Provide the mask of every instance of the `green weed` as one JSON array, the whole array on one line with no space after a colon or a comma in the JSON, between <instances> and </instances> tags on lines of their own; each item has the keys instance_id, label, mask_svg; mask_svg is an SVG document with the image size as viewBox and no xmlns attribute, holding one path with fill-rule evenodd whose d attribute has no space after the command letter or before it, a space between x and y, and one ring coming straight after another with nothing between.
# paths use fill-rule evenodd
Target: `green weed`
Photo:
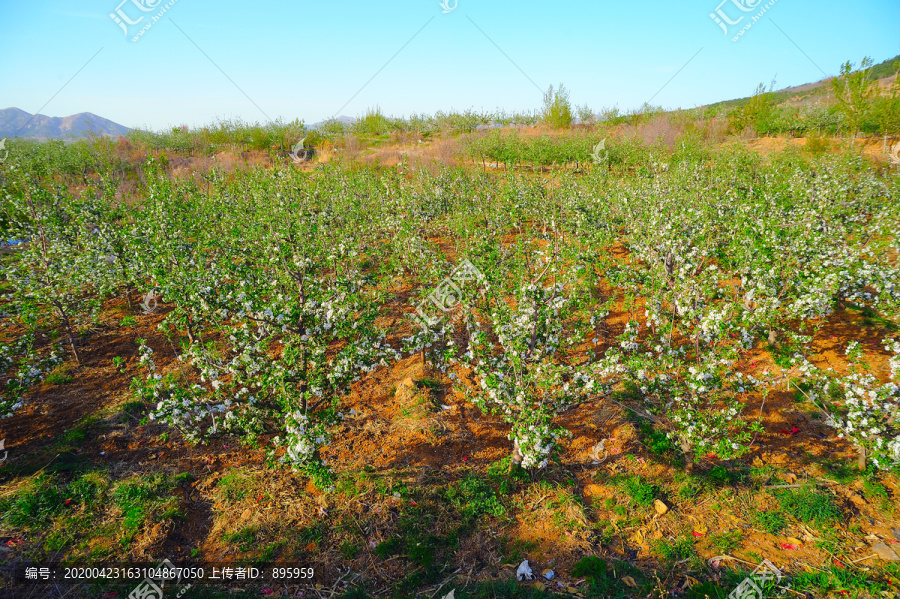
<instances>
[{"instance_id":1,"label":"green weed","mask_svg":"<svg viewBox=\"0 0 900 599\"><path fill-rule=\"evenodd\" d=\"M841 511L834 501L833 497L815 488L804 488L802 489L788 489L775 493L776 498L784 512L798 520L823 526L834 524L841 520Z\"/></svg>"},{"instance_id":2,"label":"green weed","mask_svg":"<svg viewBox=\"0 0 900 599\"><path fill-rule=\"evenodd\" d=\"M755 513L753 517L754 523L760 528L773 535L780 533L787 525L787 521L785 517L781 512L771 511L761 511Z\"/></svg>"},{"instance_id":3,"label":"green weed","mask_svg":"<svg viewBox=\"0 0 900 599\"><path fill-rule=\"evenodd\" d=\"M620 476L614 479L615 484L621 487L634 503L640 506L649 506L660 495L661 491L660 487L647 481L639 475L631 475L629 476Z\"/></svg>"}]
</instances>

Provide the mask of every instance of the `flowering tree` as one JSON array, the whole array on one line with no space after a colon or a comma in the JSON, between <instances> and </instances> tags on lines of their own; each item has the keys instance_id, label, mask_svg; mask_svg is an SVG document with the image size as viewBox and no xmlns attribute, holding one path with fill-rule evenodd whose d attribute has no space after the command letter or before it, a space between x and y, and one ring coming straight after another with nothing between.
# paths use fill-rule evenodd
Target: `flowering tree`
<instances>
[{"instance_id":1,"label":"flowering tree","mask_svg":"<svg viewBox=\"0 0 900 599\"><path fill-rule=\"evenodd\" d=\"M180 426L190 440L221 431L239 432L251 438L276 426L275 446L285 448L280 460L326 479L328 471L317 452L328 441L328 428L340 419L338 400L360 376L397 355L373 324L380 306L380 297L358 265L359 239L347 228L330 226L329 219L340 218L339 213L325 214L308 208L300 198L288 199L276 190L277 209L249 198L244 209L258 220L238 223L234 213L225 213L220 204L230 193L199 199L199 210L191 210L178 195L196 193L193 189L172 190L146 209L162 215L176 214L183 230L192 234L191 241L172 236L173 219L160 217L148 233L155 255L145 258L165 299L180 306L160 325L167 330L188 329L188 341L179 357L199 375L200 383L187 384L195 375L183 372L180 383L151 372L146 384L158 403L152 417ZM219 214L221 231L197 225L209 212Z\"/></svg>"},{"instance_id":2,"label":"flowering tree","mask_svg":"<svg viewBox=\"0 0 900 599\"><path fill-rule=\"evenodd\" d=\"M827 415L827 424L839 431L838 437L848 439L857 450L859 469L864 470L869 459L878 469L887 470L900 465L900 383L900 343L896 340L885 340L883 344L885 350L894 354L890 360L890 381L882 384L873 374L868 373L863 351L857 341L850 342L845 353L849 361L849 373L838 377L832 370L811 372L811 385L806 395L823 409Z\"/></svg>"},{"instance_id":3,"label":"flowering tree","mask_svg":"<svg viewBox=\"0 0 900 599\"><path fill-rule=\"evenodd\" d=\"M19 252L19 259L12 264L6 274L14 289L14 301L20 305L28 303L45 309L56 318L78 363L82 362L75 331L84 319L96 317L103 299L111 293L113 286L112 270L100 244L90 216L90 203L70 197L62 188L54 191L38 186L27 186L23 193L12 196L12 219L9 233L16 238L30 240Z\"/></svg>"},{"instance_id":4,"label":"flowering tree","mask_svg":"<svg viewBox=\"0 0 900 599\"><path fill-rule=\"evenodd\" d=\"M482 322L470 315L465 322L468 333L468 348L461 361L471 368L476 386L469 394L474 404L487 413L501 416L511 427L509 437L513 444L511 465L542 468L546 466L557 440L568 432L552 423L556 415L601 389L584 368L569 363L563 359L566 341L562 325L569 302L563 294L564 287L560 284L543 287L536 282L519 285L513 307L504 301L496 301Z\"/></svg>"},{"instance_id":5,"label":"flowering tree","mask_svg":"<svg viewBox=\"0 0 900 599\"><path fill-rule=\"evenodd\" d=\"M17 340L7 344L0 344L0 373L7 373L11 375L4 381L0 381L0 418L8 418L24 405L24 395L29 387L42 380L49 371L62 363L62 348L57 344L48 356L41 356L35 347L36 330L39 323L38 315L33 304L22 304L14 318L4 324L4 328L16 328Z\"/></svg>"}]
</instances>

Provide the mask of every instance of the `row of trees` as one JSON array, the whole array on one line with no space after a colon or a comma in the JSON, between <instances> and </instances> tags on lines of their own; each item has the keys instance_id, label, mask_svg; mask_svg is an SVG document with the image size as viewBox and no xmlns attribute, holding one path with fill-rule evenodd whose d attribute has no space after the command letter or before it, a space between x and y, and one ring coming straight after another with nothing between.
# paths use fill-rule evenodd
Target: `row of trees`
<instances>
[{"instance_id":1,"label":"row of trees","mask_svg":"<svg viewBox=\"0 0 900 599\"><path fill-rule=\"evenodd\" d=\"M731 151L714 162L685 160L645 178L614 169L577 177L563 173L552 182L512 175L500 180L463 170L424 172L348 170L326 166L313 177L292 169L256 170L229 177L213 171L205 183L171 180L154 160L145 167L146 186L139 202L119 202L115 177L98 175L84 192L76 194L14 164L5 167L6 234L29 241L5 274L11 289L5 322L24 335L34 314L42 314L40 326L58 330L74 361L83 361L78 329L96 318L104 299L154 291L170 309L161 328L171 343L142 341L138 352L148 372L135 381L135 393L152 404L152 416L196 442L224 433L272 441L272 456L327 481L329 474L318 450L328 443L351 385L373 369L407 355L426 353L434 370L445 373L475 405L507 422L514 460L536 467L548 463L564 434L556 416L571 407L618 390L619 399L668 436L690 464L705 454L728 458L745 454L759 430L756 416L744 414L748 399L786 384L809 397L866 457L885 469L900 463L900 429L895 418L900 387L869 376L839 375L812 365L816 333L837 305L852 303L898 318L900 270L890 257L897 247L898 181L881 179L856 158L828 158L811 168L791 157L765 165L752 153ZM422 332L386 313L399 288L410 284L424 296L445 286L445 277L466 259L484 275L459 321L434 321ZM740 364L747 351L768 340L783 371L752 377ZM3 353L9 368L41 370L52 362L26 341ZM160 373L154 351L176 354L183 367ZM628 316L624 329L612 332L605 316L614 307ZM454 265L433 238L450 239L457 251ZM608 250L620 243L633 259L617 261ZM22 382L5 408L21 407ZM885 338L884 347L897 354L896 339ZM407 334L402 347L384 340ZM864 361L857 348L847 347L850 357Z\"/></svg>"}]
</instances>

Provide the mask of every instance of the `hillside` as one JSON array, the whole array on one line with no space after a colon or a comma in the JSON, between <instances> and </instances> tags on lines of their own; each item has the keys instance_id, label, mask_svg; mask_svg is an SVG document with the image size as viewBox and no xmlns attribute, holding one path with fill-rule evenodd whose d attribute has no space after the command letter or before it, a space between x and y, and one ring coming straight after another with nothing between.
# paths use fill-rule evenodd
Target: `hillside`
<instances>
[{"instance_id":1,"label":"hillside","mask_svg":"<svg viewBox=\"0 0 900 599\"><path fill-rule=\"evenodd\" d=\"M829 93L832 77L828 77L817 81L784 88L774 91L776 104L781 104L789 102L793 104L802 104L820 99ZM880 84L884 85L892 80L898 70L896 64L900 59L900 54L873 66L871 72L872 78L878 80ZM752 96L723 101L704 106L701 108L731 108L746 103Z\"/></svg>"}]
</instances>

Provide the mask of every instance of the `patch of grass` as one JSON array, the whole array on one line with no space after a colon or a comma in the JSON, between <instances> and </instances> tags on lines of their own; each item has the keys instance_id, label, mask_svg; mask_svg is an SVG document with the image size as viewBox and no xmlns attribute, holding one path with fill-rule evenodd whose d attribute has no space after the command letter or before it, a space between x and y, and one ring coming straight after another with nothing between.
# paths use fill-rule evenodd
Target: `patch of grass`
<instances>
[{"instance_id":1,"label":"patch of grass","mask_svg":"<svg viewBox=\"0 0 900 599\"><path fill-rule=\"evenodd\" d=\"M843 460L824 462L823 465L829 477L834 479L844 485L850 485L859 479L863 474L855 465Z\"/></svg>"},{"instance_id":2,"label":"patch of grass","mask_svg":"<svg viewBox=\"0 0 900 599\"><path fill-rule=\"evenodd\" d=\"M478 478L473 475L470 475L447 488L446 495L450 502L460 513L466 519L478 518L487 515L499 516L505 514L506 510L491 486L485 481Z\"/></svg>"},{"instance_id":3,"label":"patch of grass","mask_svg":"<svg viewBox=\"0 0 900 599\"><path fill-rule=\"evenodd\" d=\"M701 476L679 473L675 475L675 481L677 485L676 495L681 499L689 500L694 499L704 494L709 492L712 488L709 481Z\"/></svg>"},{"instance_id":4,"label":"patch of grass","mask_svg":"<svg viewBox=\"0 0 900 599\"><path fill-rule=\"evenodd\" d=\"M768 465L757 467L752 467L749 469L748 476L754 483L761 484L768 480L774 475L777 470L774 466Z\"/></svg>"},{"instance_id":5,"label":"patch of grass","mask_svg":"<svg viewBox=\"0 0 900 599\"><path fill-rule=\"evenodd\" d=\"M503 563L513 564L517 565L531 553L540 546L537 542L504 535L500 537L500 550L503 556Z\"/></svg>"},{"instance_id":6,"label":"patch of grass","mask_svg":"<svg viewBox=\"0 0 900 599\"><path fill-rule=\"evenodd\" d=\"M14 527L27 528L33 527L45 528L51 524L53 519L64 506L64 497L56 481L49 476L39 475L29 482L27 486L9 498L0 500L0 513L4 522Z\"/></svg>"},{"instance_id":7,"label":"patch of grass","mask_svg":"<svg viewBox=\"0 0 900 599\"><path fill-rule=\"evenodd\" d=\"M425 377L416 381L416 386L426 388L430 390L433 394L441 390L441 383L436 379Z\"/></svg>"},{"instance_id":8,"label":"patch of grass","mask_svg":"<svg viewBox=\"0 0 900 599\"><path fill-rule=\"evenodd\" d=\"M223 540L227 543L237 545L241 552L247 552L251 551L256 547L257 537L259 530L259 526L245 526L234 532L223 534Z\"/></svg>"},{"instance_id":9,"label":"patch of grass","mask_svg":"<svg viewBox=\"0 0 900 599\"><path fill-rule=\"evenodd\" d=\"M787 526L787 521L785 517L782 513L775 511L761 511L755 513L753 517L754 524L770 534L776 535Z\"/></svg>"},{"instance_id":10,"label":"patch of grass","mask_svg":"<svg viewBox=\"0 0 900 599\"><path fill-rule=\"evenodd\" d=\"M457 592L455 596L459 599L559 599L559 595L554 594L550 591L513 581L487 581L466 588ZM613 597L619 598L619 594Z\"/></svg>"},{"instance_id":11,"label":"patch of grass","mask_svg":"<svg viewBox=\"0 0 900 599\"><path fill-rule=\"evenodd\" d=\"M657 552L663 560L673 562L691 558L696 555L693 541L687 538L676 540L661 539L655 542L654 546Z\"/></svg>"},{"instance_id":12,"label":"patch of grass","mask_svg":"<svg viewBox=\"0 0 900 599\"><path fill-rule=\"evenodd\" d=\"M675 443L667 436L665 432L655 429L652 425L644 420L638 419L633 421L636 428L642 441L652 454L670 460L676 458L681 459L680 454L676 447Z\"/></svg>"},{"instance_id":13,"label":"patch of grass","mask_svg":"<svg viewBox=\"0 0 900 599\"><path fill-rule=\"evenodd\" d=\"M726 485L731 485L738 481L740 477L737 473L731 471L723 465L716 465L704 474L704 475L714 486L719 487Z\"/></svg>"},{"instance_id":14,"label":"patch of grass","mask_svg":"<svg viewBox=\"0 0 900 599\"><path fill-rule=\"evenodd\" d=\"M269 543L255 560L253 560L253 564L258 567L263 567L274 562L276 556L278 552L287 542L287 540L283 539Z\"/></svg>"},{"instance_id":15,"label":"patch of grass","mask_svg":"<svg viewBox=\"0 0 900 599\"><path fill-rule=\"evenodd\" d=\"M409 495L409 490L405 482L388 476L375 480L375 490L381 495L386 497L394 495L396 493L401 498L406 499Z\"/></svg>"},{"instance_id":16,"label":"patch of grass","mask_svg":"<svg viewBox=\"0 0 900 599\"><path fill-rule=\"evenodd\" d=\"M73 478L68 484L61 483L62 476L43 474L32 479L14 495L0 500L0 518L5 524L26 530L45 529L49 532L41 541L45 551L65 551L72 557L85 560L104 559L115 555L128 546L149 519L160 521L183 518L179 502L170 492L175 485L172 478L160 474L133 478L114 484L106 471L94 469L81 472L74 469L66 472Z\"/></svg>"},{"instance_id":17,"label":"patch of grass","mask_svg":"<svg viewBox=\"0 0 900 599\"><path fill-rule=\"evenodd\" d=\"M405 543L405 552L408 559L414 564L422 568L425 574L421 577L423 581L430 581L437 576L434 566L438 550L442 548L452 550L458 546L458 539L459 529L454 530L445 536L435 535L433 523L432 512L421 507L411 507L404 511L397 526Z\"/></svg>"},{"instance_id":18,"label":"patch of grass","mask_svg":"<svg viewBox=\"0 0 900 599\"><path fill-rule=\"evenodd\" d=\"M547 498L543 505L552 514L551 518L554 526L562 532L583 529L587 520L584 513L584 506L580 497L565 489L558 488L551 496Z\"/></svg>"},{"instance_id":19,"label":"patch of grass","mask_svg":"<svg viewBox=\"0 0 900 599\"><path fill-rule=\"evenodd\" d=\"M841 512L831 496L815 488L803 488L801 489L786 489L776 493L775 496L783 511L789 515L801 521L815 524L819 526L825 526L839 523L841 516Z\"/></svg>"},{"instance_id":20,"label":"patch of grass","mask_svg":"<svg viewBox=\"0 0 900 599\"><path fill-rule=\"evenodd\" d=\"M798 350L794 343L777 343L775 344L768 344L768 349L772 357L774 363L781 368L790 368L792 355Z\"/></svg>"},{"instance_id":21,"label":"patch of grass","mask_svg":"<svg viewBox=\"0 0 900 599\"><path fill-rule=\"evenodd\" d=\"M110 486L110 482L106 473L98 471L94 471L85 474L68 485L65 494L68 498L90 509L96 509L103 501L106 497Z\"/></svg>"},{"instance_id":22,"label":"patch of grass","mask_svg":"<svg viewBox=\"0 0 900 599\"><path fill-rule=\"evenodd\" d=\"M374 548L374 553L383 559L393 555L403 554L413 567L410 573L395 584L394 591L401 596L412 596L414 590L424 584L433 582L440 577L439 559L445 552L455 550L459 544L459 527L438 535L439 527L435 526L432 510L419 506L407 506L401 513L396 533Z\"/></svg>"},{"instance_id":23,"label":"patch of grass","mask_svg":"<svg viewBox=\"0 0 900 599\"><path fill-rule=\"evenodd\" d=\"M888 513L893 513L895 507L895 503L891 501L891 497L890 493L886 487L875 479L870 479L863 482L863 488L868 499L873 502L877 502L881 510Z\"/></svg>"},{"instance_id":24,"label":"patch of grass","mask_svg":"<svg viewBox=\"0 0 900 599\"><path fill-rule=\"evenodd\" d=\"M519 482L527 482L529 478L528 472L522 468L514 468L511 472L509 469L511 458L508 456L488 465L487 470L488 479L497 487L498 493L502 496L509 496L515 491Z\"/></svg>"},{"instance_id":25,"label":"patch of grass","mask_svg":"<svg viewBox=\"0 0 900 599\"><path fill-rule=\"evenodd\" d=\"M726 532L716 533L710 536L710 542L720 554L728 554L740 547L744 534L738 530L733 530Z\"/></svg>"},{"instance_id":26,"label":"patch of grass","mask_svg":"<svg viewBox=\"0 0 900 599\"><path fill-rule=\"evenodd\" d=\"M661 492L660 487L647 481L639 475L617 476L613 482L622 488L625 493L632 499L634 503L640 506L648 506L653 504L653 502Z\"/></svg>"},{"instance_id":27,"label":"patch of grass","mask_svg":"<svg viewBox=\"0 0 900 599\"><path fill-rule=\"evenodd\" d=\"M46 537L44 541L44 549L52 552L63 551L67 548L76 544L81 533L88 532L93 533L92 519L90 515L67 515L56 520L53 528Z\"/></svg>"},{"instance_id":28,"label":"patch of grass","mask_svg":"<svg viewBox=\"0 0 900 599\"><path fill-rule=\"evenodd\" d=\"M815 542L815 546L831 554L839 553L843 541L839 532L834 529L829 527L826 527L821 530L822 537Z\"/></svg>"},{"instance_id":29,"label":"patch of grass","mask_svg":"<svg viewBox=\"0 0 900 599\"><path fill-rule=\"evenodd\" d=\"M597 522L593 524L594 534L593 541L603 546L610 546L614 541L617 535L617 530L615 525L610 522Z\"/></svg>"},{"instance_id":30,"label":"patch of grass","mask_svg":"<svg viewBox=\"0 0 900 599\"><path fill-rule=\"evenodd\" d=\"M217 484L217 490L222 500L227 503L231 504L240 502L249 497L252 497L257 488L259 483L257 477L243 469L238 469L227 474L221 478Z\"/></svg>"},{"instance_id":31,"label":"patch of grass","mask_svg":"<svg viewBox=\"0 0 900 599\"><path fill-rule=\"evenodd\" d=\"M89 457L82 454L76 454L73 449L68 451L62 450L52 462L46 467L46 471L71 476L77 476L94 468Z\"/></svg>"},{"instance_id":32,"label":"patch of grass","mask_svg":"<svg viewBox=\"0 0 900 599\"><path fill-rule=\"evenodd\" d=\"M635 596L643 596L647 589L645 578L640 570L625 562L616 562L610 567L605 560L595 556L587 556L572 566L572 576L586 579L589 586L590 596L616 598ZM626 576L633 579L638 588L630 588L623 580Z\"/></svg>"},{"instance_id":33,"label":"patch of grass","mask_svg":"<svg viewBox=\"0 0 900 599\"><path fill-rule=\"evenodd\" d=\"M326 526L324 521L319 520L314 525L302 528L298 532L298 537L304 546L310 543L320 544L324 538Z\"/></svg>"},{"instance_id":34,"label":"patch of grass","mask_svg":"<svg viewBox=\"0 0 900 599\"><path fill-rule=\"evenodd\" d=\"M407 541L406 546L407 558L414 564L423 568L426 572L432 569L434 564L438 538L431 536L421 538L412 538Z\"/></svg>"},{"instance_id":35,"label":"patch of grass","mask_svg":"<svg viewBox=\"0 0 900 599\"><path fill-rule=\"evenodd\" d=\"M340 552L343 559L349 561L355 559L358 554L360 550L360 546L356 544L349 541L343 541L345 542L341 545Z\"/></svg>"},{"instance_id":36,"label":"patch of grass","mask_svg":"<svg viewBox=\"0 0 900 599\"><path fill-rule=\"evenodd\" d=\"M363 471L348 472L340 473L335 483L335 487L336 493L343 494L350 498L359 496L371 487L371 475Z\"/></svg>"},{"instance_id":37,"label":"patch of grass","mask_svg":"<svg viewBox=\"0 0 900 599\"><path fill-rule=\"evenodd\" d=\"M580 578L586 578L591 585L591 590L603 593L608 589L602 588L606 586L608 574L606 561L596 556L589 556L582 559L574 565L571 572L572 576Z\"/></svg>"},{"instance_id":38,"label":"patch of grass","mask_svg":"<svg viewBox=\"0 0 900 599\"><path fill-rule=\"evenodd\" d=\"M890 594L897 590L878 580L869 573L856 570L846 569L832 566L822 571L798 571L794 576L792 582L792 588L798 591L810 592L814 597L837 596L832 594L844 591L848 597L871 597L880 596L882 591L886 591Z\"/></svg>"},{"instance_id":39,"label":"patch of grass","mask_svg":"<svg viewBox=\"0 0 900 599\"><path fill-rule=\"evenodd\" d=\"M99 419L99 415L93 414L82 419L72 428L67 431L62 437L58 443L58 447L63 447L67 445L72 446L81 446L88 437L89 432Z\"/></svg>"},{"instance_id":40,"label":"patch of grass","mask_svg":"<svg viewBox=\"0 0 900 599\"><path fill-rule=\"evenodd\" d=\"M403 541L398 537L391 537L391 538L376 545L372 552L383 559L398 554L403 550Z\"/></svg>"},{"instance_id":41,"label":"patch of grass","mask_svg":"<svg viewBox=\"0 0 900 599\"><path fill-rule=\"evenodd\" d=\"M54 371L47 375L45 380L48 384L55 385L61 385L66 384L72 382L73 377L58 371Z\"/></svg>"},{"instance_id":42,"label":"patch of grass","mask_svg":"<svg viewBox=\"0 0 900 599\"><path fill-rule=\"evenodd\" d=\"M175 486L174 480L161 474L154 474L135 478L118 483L111 491L110 496L111 501L120 511L122 515L122 526L124 533L121 542L123 546L128 546L147 519L154 513L160 514L156 518L160 520L181 517L181 513L178 509L178 500L169 493Z\"/></svg>"}]
</instances>

